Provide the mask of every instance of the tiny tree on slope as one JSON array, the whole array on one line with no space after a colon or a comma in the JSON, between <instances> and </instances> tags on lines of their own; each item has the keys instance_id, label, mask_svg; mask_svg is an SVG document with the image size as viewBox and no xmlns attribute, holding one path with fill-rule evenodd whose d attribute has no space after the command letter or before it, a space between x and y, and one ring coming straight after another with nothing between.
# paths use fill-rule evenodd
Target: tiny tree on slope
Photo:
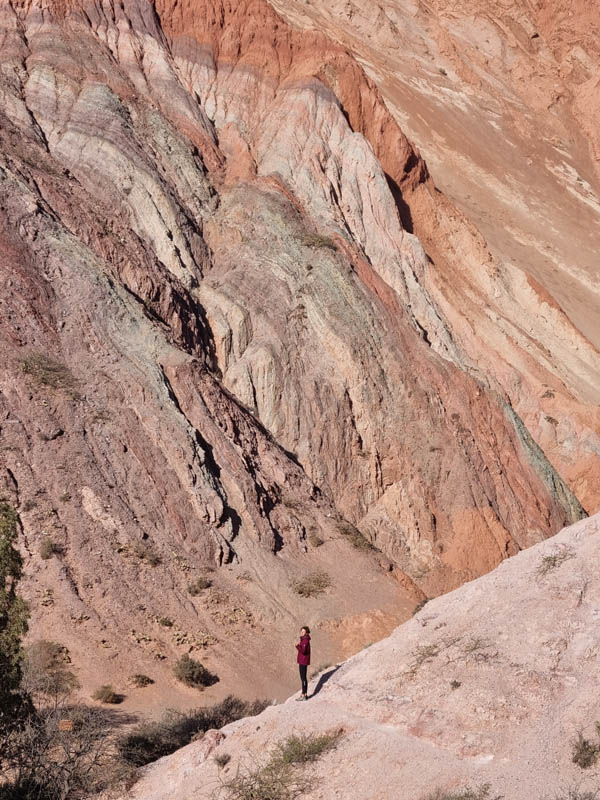
<instances>
[{"instance_id":1,"label":"tiny tree on slope","mask_svg":"<svg viewBox=\"0 0 600 800\"><path fill-rule=\"evenodd\" d=\"M22 574L22 559L15 547L18 533L18 518L14 510L5 502L0 502L0 734L15 723L30 707L29 700L21 688L23 655L22 640L27 631L28 607L24 600L16 594L16 589Z\"/></svg>"}]
</instances>

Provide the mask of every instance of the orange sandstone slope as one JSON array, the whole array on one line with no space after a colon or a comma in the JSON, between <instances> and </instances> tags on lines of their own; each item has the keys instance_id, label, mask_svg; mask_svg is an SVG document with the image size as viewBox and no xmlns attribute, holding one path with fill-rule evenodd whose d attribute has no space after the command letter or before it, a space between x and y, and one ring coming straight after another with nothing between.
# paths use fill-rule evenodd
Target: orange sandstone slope
<instances>
[{"instance_id":1,"label":"orange sandstone slope","mask_svg":"<svg viewBox=\"0 0 600 800\"><path fill-rule=\"evenodd\" d=\"M294 31L264 2L151 3L147 0L11 3L1 0L0 244L2 255L2 477L5 493L20 509L35 632L65 638L81 671L95 647L88 682L100 671L117 682L130 672L154 671L157 703L179 691L169 676L173 658L194 651L223 677L219 689L290 691L277 661L291 626L320 621L326 657L345 653L391 628L423 594L454 587L579 518L598 501L598 353L522 271L493 259L476 229L435 189L422 160L396 125L375 86L348 53L319 34ZM323 596L300 601L290 585L314 570L328 572L332 584ZM257 638L272 668L269 674L238 652ZM209 570L214 585L198 598L189 597L188 583ZM38 553L44 536L60 545L63 553L45 562ZM364 550L357 528L385 554Z\"/></svg>"}]
</instances>

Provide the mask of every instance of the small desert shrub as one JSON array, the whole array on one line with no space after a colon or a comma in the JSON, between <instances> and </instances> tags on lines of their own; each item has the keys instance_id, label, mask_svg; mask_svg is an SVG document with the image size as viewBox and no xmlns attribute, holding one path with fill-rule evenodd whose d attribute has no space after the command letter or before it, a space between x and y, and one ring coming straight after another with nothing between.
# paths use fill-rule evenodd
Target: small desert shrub
<instances>
[{"instance_id":1,"label":"small desert shrub","mask_svg":"<svg viewBox=\"0 0 600 800\"><path fill-rule=\"evenodd\" d=\"M175 677L182 682L190 687L201 688L210 686L218 682L218 677L212 673L198 661L185 654L176 663L174 669Z\"/></svg>"},{"instance_id":2,"label":"small desert shrub","mask_svg":"<svg viewBox=\"0 0 600 800\"><path fill-rule=\"evenodd\" d=\"M319 735L307 734L290 736L284 741L278 744L271 758L272 762L289 765L304 763L317 760L322 755L336 745L341 735L341 730Z\"/></svg>"},{"instance_id":3,"label":"small desert shrub","mask_svg":"<svg viewBox=\"0 0 600 800\"><path fill-rule=\"evenodd\" d=\"M131 676L130 681L132 685L138 688L143 688L148 686L154 683L154 680L148 676L144 674L135 674Z\"/></svg>"},{"instance_id":4,"label":"small desert shrub","mask_svg":"<svg viewBox=\"0 0 600 800\"><path fill-rule=\"evenodd\" d=\"M580 731L572 746L572 761L583 769L587 769L595 764L600 753L600 743L595 743L583 736Z\"/></svg>"},{"instance_id":5,"label":"small desert shrub","mask_svg":"<svg viewBox=\"0 0 600 800\"><path fill-rule=\"evenodd\" d=\"M304 796L311 787L311 783L296 770L278 768L268 765L264 767L240 772L232 779L222 784L227 800L295 800Z\"/></svg>"},{"instance_id":6,"label":"small desert shrub","mask_svg":"<svg viewBox=\"0 0 600 800\"><path fill-rule=\"evenodd\" d=\"M434 659L440 652L440 645L433 643L432 644L418 645L413 652L413 659L412 669L416 670L424 664Z\"/></svg>"},{"instance_id":7,"label":"small desert shrub","mask_svg":"<svg viewBox=\"0 0 600 800\"><path fill-rule=\"evenodd\" d=\"M306 598L315 597L324 593L331 584L330 576L325 572L313 572L301 579L294 580L291 585L294 591L301 596Z\"/></svg>"},{"instance_id":8,"label":"small desert shrub","mask_svg":"<svg viewBox=\"0 0 600 800\"><path fill-rule=\"evenodd\" d=\"M75 396L77 383L68 367L47 354L41 353L31 353L21 361L21 366L24 373L32 377L39 385L54 389L67 391Z\"/></svg>"},{"instance_id":9,"label":"small desert shrub","mask_svg":"<svg viewBox=\"0 0 600 800\"><path fill-rule=\"evenodd\" d=\"M188 592L193 596L198 596L205 590L212 586L212 581L204 576L200 576L188 585Z\"/></svg>"},{"instance_id":10,"label":"small desert shrub","mask_svg":"<svg viewBox=\"0 0 600 800\"><path fill-rule=\"evenodd\" d=\"M324 544L324 540L314 531L310 531L308 535L308 540L312 547L319 547Z\"/></svg>"},{"instance_id":11,"label":"small desert shrub","mask_svg":"<svg viewBox=\"0 0 600 800\"><path fill-rule=\"evenodd\" d=\"M328 249L336 252L336 244L332 238L318 234L306 234L303 238L303 244L308 247L319 249Z\"/></svg>"},{"instance_id":12,"label":"small desert shrub","mask_svg":"<svg viewBox=\"0 0 600 800\"><path fill-rule=\"evenodd\" d=\"M226 753L222 753L224 754L219 754L214 756L214 761L221 769L225 767L231 760L231 756Z\"/></svg>"},{"instance_id":13,"label":"small desert shrub","mask_svg":"<svg viewBox=\"0 0 600 800\"><path fill-rule=\"evenodd\" d=\"M49 537L45 537L42 541L40 547L40 557L44 560L48 560L55 556L59 556L64 554L64 547L60 544L54 541Z\"/></svg>"},{"instance_id":14,"label":"small desert shrub","mask_svg":"<svg viewBox=\"0 0 600 800\"><path fill-rule=\"evenodd\" d=\"M600 790L592 790L582 791L573 788L569 788L553 795L552 798L548 798L545 800L599 800L600 796Z\"/></svg>"},{"instance_id":15,"label":"small desert shrub","mask_svg":"<svg viewBox=\"0 0 600 800\"><path fill-rule=\"evenodd\" d=\"M476 788L467 788L445 791L440 789L428 795L425 800L503 800L503 795L491 795L491 784L486 784Z\"/></svg>"},{"instance_id":16,"label":"small desert shrub","mask_svg":"<svg viewBox=\"0 0 600 800\"><path fill-rule=\"evenodd\" d=\"M119 704L124 700L124 696L116 692L111 685L104 685L96 689L92 696L97 701L107 704Z\"/></svg>"},{"instance_id":17,"label":"small desert shrub","mask_svg":"<svg viewBox=\"0 0 600 800\"><path fill-rule=\"evenodd\" d=\"M360 550L371 550L375 549L372 545L356 527L346 521L340 523L339 529L341 534L350 542L353 547Z\"/></svg>"},{"instance_id":18,"label":"small desert shrub","mask_svg":"<svg viewBox=\"0 0 600 800\"><path fill-rule=\"evenodd\" d=\"M72 671L66 668L70 661L67 648L56 642L48 640L37 640L27 648L24 663L24 687L33 695L44 695L48 697L57 697L69 695L74 689L79 688L79 683Z\"/></svg>"},{"instance_id":19,"label":"small desert shrub","mask_svg":"<svg viewBox=\"0 0 600 800\"><path fill-rule=\"evenodd\" d=\"M425 606L429 601L429 598L423 598L415 607L412 612L412 616L414 616L420 612Z\"/></svg>"},{"instance_id":20,"label":"small desert shrub","mask_svg":"<svg viewBox=\"0 0 600 800\"><path fill-rule=\"evenodd\" d=\"M249 770L240 772L231 780L222 784L228 800L291 800L302 797L312 788L314 781L302 774L302 767L316 760L335 745L342 732L341 731L319 735L292 736L276 746L267 763Z\"/></svg>"},{"instance_id":21,"label":"small desert shrub","mask_svg":"<svg viewBox=\"0 0 600 800\"><path fill-rule=\"evenodd\" d=\"M155 567L161 564L161 558L154 548L149 544L145 542L136 542L132 549L133 554L138 557L142 561L144 561L153 567Z\"/></svg>"},{"instance_id":22,"label":"small desert shrub","mask_svg":"<svg viewBox=\"0 0 600 800\"><path fill-rule=\"evenodd\" d=\"M543 556L541 561L538 567L537 574L542 577L553 571L563 564L567 560L574 558L575 554L571 547L563 546L553 553Z\"/></svg>"},{"instance_id":23,"label":"small desert shrub","mask_svg":"<svg viewBox=\"0 0 600 800\"><path fill-rule=\"evenodd\" d=\"M159 722L143 722L118 739L117 747L121 757L126 763L135 766L142 766L163 757L188 744L208 730L221 728L229 723L246 716L254 716L262 712L267 705L267 701L246 702L229 695L222 702L185 713L168 711Z\"/></svg>"},{"instance_id":24,"label":"small desert shrub","mask_svg":"<svg viewBox=\"0 0 600 800\"><path fill-rule=\"evenodd\" d=\"M171 618L163 616L163 617L158 618L158 622L161 626L171 628L169 627L173 627L173 621Z\"/></svg>"},{"instance_id":25,"label":"small desert shrub","mask_svg":"<svg viewBox=\"0 0 600 800\"><path fill-rule=\"evenodd\" d=\"M462 684L460 681L456 680L452 680L450 683L450 688L453 690L457 690Z\"/></svg>"}]
</instances>

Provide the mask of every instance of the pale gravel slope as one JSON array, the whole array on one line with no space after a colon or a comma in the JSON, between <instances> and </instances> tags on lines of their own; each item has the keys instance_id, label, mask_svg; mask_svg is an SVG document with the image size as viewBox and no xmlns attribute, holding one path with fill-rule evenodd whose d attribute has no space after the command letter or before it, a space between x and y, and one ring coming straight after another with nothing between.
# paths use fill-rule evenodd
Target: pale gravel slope
<instances>
[{"instance_id":1,"label":"pale gravel slope","mask_svg":"<svg viewBox=\"0 0 600 800\"><path fill-rule=\"evenodd\" d=\"M580 728L591 734L600 710L597 694L600 660L599 596L600 514L565 529L556 536L506 561L491 573L433 601L389 637L343 663L313 700L300 706L293 700L226 728L217 752L233 756L227 774L263 758L274 744L295 731L321 732L341 725L345 731L340 745L314 768L315 786L308 799L383 800L420 797L432 789L488 783L508 800L533 800L545 797L566 786L593 787L600 783L593 769L586 773L571 762L571 742ZM209 798L219 784L218 771L210 752L219 737L211 735L152 765L130 795L137 800L181 800ZM544 557L559 553L567 557L546 575L539 573ZM451 680L461 681L459 689L451 690Z\"/></svg>"}]
</instances>

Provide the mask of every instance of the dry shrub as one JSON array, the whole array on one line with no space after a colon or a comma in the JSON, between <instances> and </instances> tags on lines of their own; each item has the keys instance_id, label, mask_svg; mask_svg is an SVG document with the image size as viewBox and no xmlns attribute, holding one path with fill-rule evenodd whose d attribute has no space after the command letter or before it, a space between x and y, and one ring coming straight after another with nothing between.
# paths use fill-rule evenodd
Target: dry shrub
<instances>
[{"instance_id":1,"label":"dry shrub","mask_svg":"<svg viewBox=\"0 0 600 800\"><path fill-rule=\"evenodd\" d=\"M44 537L40 545L40 557L44 560L48 560L55 556L59 556L64 554L64 547L60 544L54 541L49 537Z\"/></svg>"},{"instance_id":2,"label":"dry shrub","mask_svg":"<svg viewBox=\"0 0 600 800\"><path fill-rule=\"evenodd\" d=\"M491 795L491 784L485 784L475 788L466 788L450 790L448 791L439 789L427 796L425 800L503 800L503 795Z\"/></svg>"},{"instance_id":3,"label":"dry shrub","mask_svg":"<svg viewBox=\"0 0 600 800\"><path fill-rule=\"evenodd\" d=\"M68 667L70 660L68 649L59 643L41 639L33 642L26 650L24 664L24 675L23 684L25 689L33 696L52 697L58 697L70 694L74 689L79 688L79 683L73 672Z\"/></svg>"},{"instance_id":4,"label":"dry shrub","mask_svg":"<svg viewBox=\"0 0 600 800\"><path fill-rule=\"evenodd\" d=\"M222 702L186 713L168 711L160 721L142 723L117 740L117 747L121 757L126 763L136 766L142 766L169 754L186 745L209 729L220 729L225 725L243 717L259 714L267 705L266 701L245 702L233 696L228 696Z\"/></svg>"},{"instance_id":5,"label":"dry shrub","mask_svg":"<svg viewBox=\"0 0 600 800\"><path fill-rule=\"evenodd\" d=\"M583 769L589 768L595 764L600 753L600 743L592 741L586 738L579 732L576 739L573 743L572 750L572 761Z\"/></svg>"},{"instance_id":6,"label":"dry shrub","mask_svg":"<svg viewBox=\"0 0 600 800\"><path fill-rule=\"evenodd\" d=\"M318 234L306 234L303 238L303 243L305 246L317 249L328 249L334 251L337 249L335 242L332 238Z\"/></svg>"},{"instance_id":7,"label":"dry shrub","mask_svg":"<svg viewBox=\"0 0 600 800\"><path fill-rule=\"evenodd\" d=\"M315 597L324 593L331 584L331 579L327 572L313 572L303 578L294 580L291 585L293 590L301 596L306 598Z\"/></svg>"},{"instance_id":8,"label":"dry shrub","mask_svg":"<svg viewBox=\"0 0 600 800\"><path fill-rule=\"evenodd\" d=\"M212 586L212 581L204 576L200 576L188 585L188 592L193 596L198 596L204 591Z\"/></svg>"},{"instance_id":9,"label":"dry shrub","mask_svg":"<svg viewBox=\"0 0 600 800\"><path fill-rule=\"evenodd\" d=\"M133 546L132 550L133 554L143 561L149 564L150 566L155 567L161 564L161 558L153 546L145 542L136 542Z\"/></svg>"},{"instance_id":10,"label":"dry shrub","mask_svg":"<svg viewBox=\"0 0 600 800\"><path fill-rule=\"evenodd\" d=\"M139 688L144 688L154 683L154 680L147 675L138 673L131 676L130 678L130 682L134 687Z\"/></svg>"},{"instance_id":11,"label":"dry shrub","mask_svg":"<svg viewBox=\"0 0 600 800\"><path fill-rule=\"evenodd\" d=\"M344 521L339 524L340 533L351 543L351 545L357 549L367 551L376 549L374 547L357 528L347 521Z\"/></svg>"},{"instance_id":12,"label":"dry shrub","mask_svg":"<svg viewBox=\"0 0 600 800\"><path fill-rule=\"evenodd\" d=\"M322 754L335 747L341 735L341 731L337 730L320 735L307 734L293 735L277 745L271 761L288 765L305 763L317 760Z\"/></svg>"},{"instance_id":13,"label":"dry shrub","mask_svg":"<svg viewBox=\"0 0 600 800\"><path fill-rule=\"evenodd\" d=\"M39 385L53 389L65 391L75 397L77 394L76 388L78 383L67 366L45 353L38 352L27 355L21 362L21 367L24 373L32 377Z\"/></svg>"},{"instance_id":14,"label":"dry shrub","mask_svg":"<svg viewBox=\"0 0 600 800\"><path fill-rule=\"evenodd\" d=\"M107 704L119 704L124 701L124 696L116 692L111 685L102 685L95 690L92 696L97 701Z\"/></svg>"},{"instance_id":15,"label":"dry shrub","mask_svg":"<svg viewBox=\"0 0 600 800\"><path fill-rule=\"evenodd\" d=\"M302 768L307 764L315 761L336 744L343 731L337 731L319 735L309 734L290 737L277 745L266 764L249 769L238 771L235 777L221 784L227 800L291 800L302 797L313 788L315 782L303 773Z\"/></svg>"},{"instance_id":16,"label":"dry shrub","mask_svg":"<svg viewBox=\"0 0 600 800\"><path fill-rule=\"evenodd\" d=\"M113 729L115 724L110 712L102 709L70 704L65 700L40 708L2 738L0 742L0 772L6 780L0 787L0 800L85 800L109 789L121 792L127 785L131 785L132 769L119 758L114 745Z\"/></svg>"}]
</instances>

